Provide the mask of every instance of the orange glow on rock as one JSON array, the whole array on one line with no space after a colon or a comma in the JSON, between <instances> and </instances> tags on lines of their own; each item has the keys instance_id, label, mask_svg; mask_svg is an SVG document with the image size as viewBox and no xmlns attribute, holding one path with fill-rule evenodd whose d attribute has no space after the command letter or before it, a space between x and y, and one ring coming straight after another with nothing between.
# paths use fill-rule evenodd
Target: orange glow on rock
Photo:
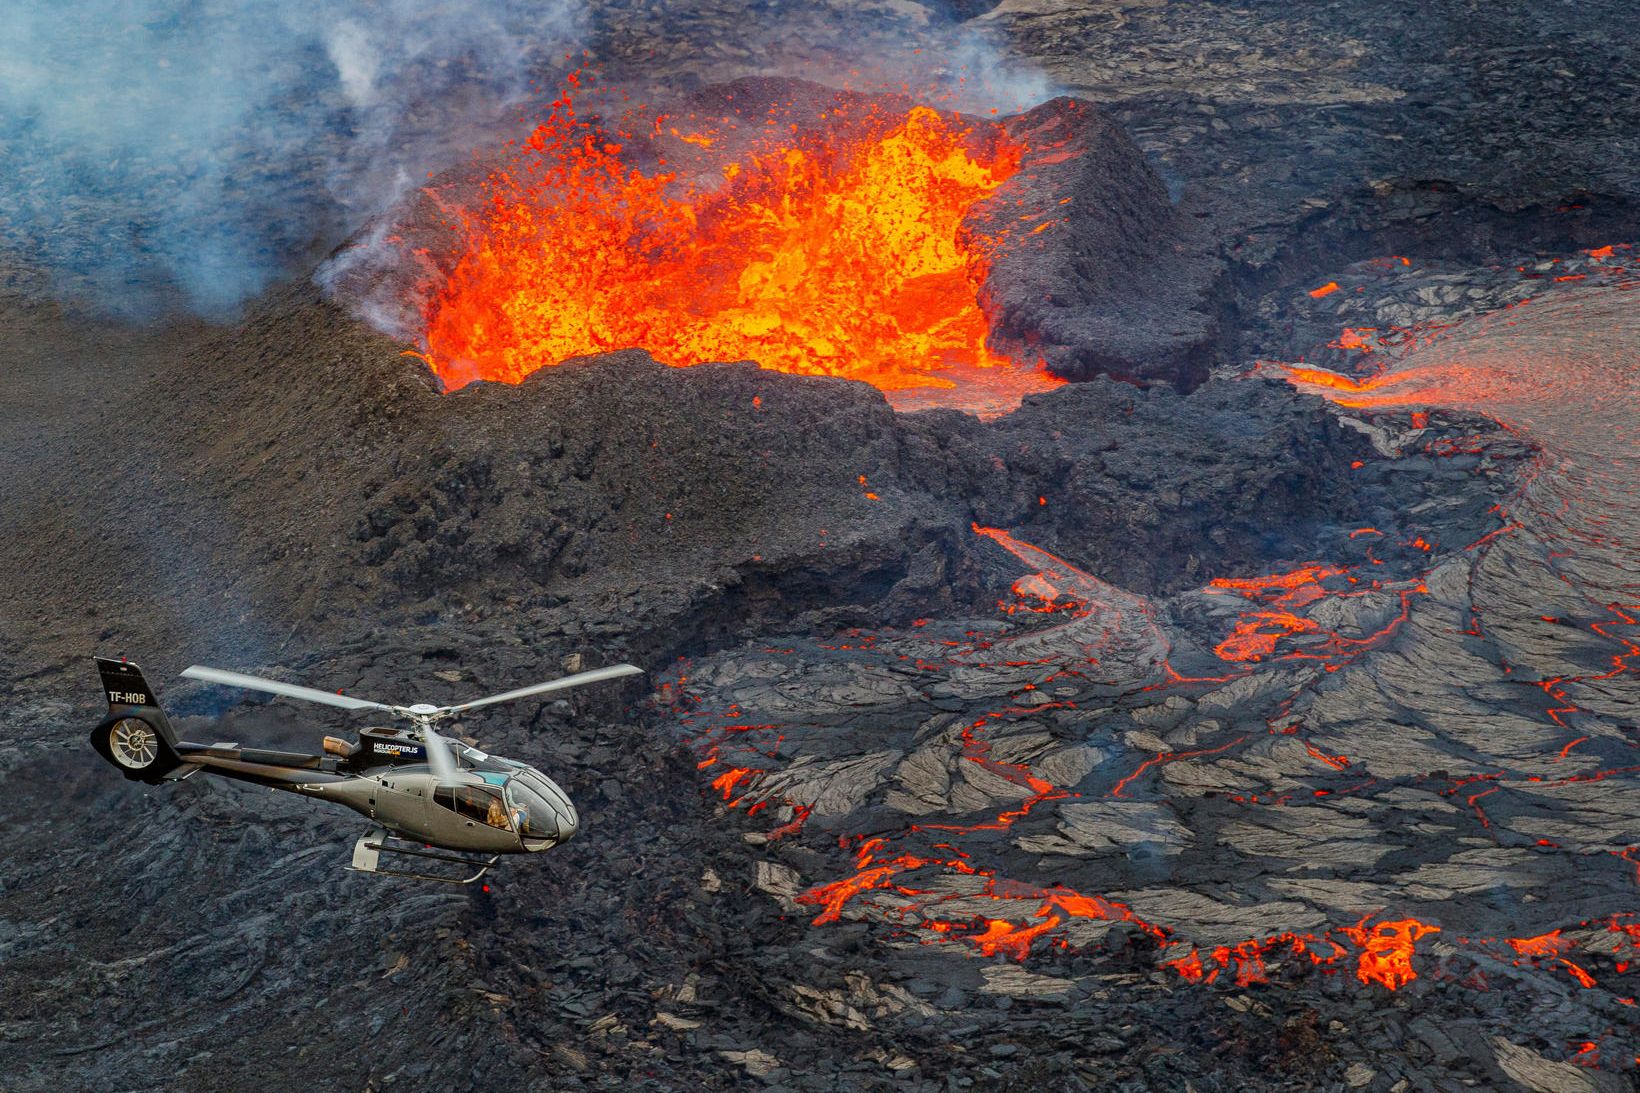
<instances>
[{"instance_id":1,"label":"orange glow on rock","mask_svg":"<svg viewBox=\"0 0 1640 1093\"><path fill-rule=\"evenodd\" d=\"M1342 567L1318 564L1299 568L1286 573L1253 578L1215 578L1208 583L1211 588L1237 592L1250 599L1287 607L1301 607L1320 599L1328 594L1320 583L1329 578L1346 574L1347 570Z\"/></svg>"},{"instance_id":2,"label":"orange glow on rock","mask_svg":"<svg viewBox=\"0 0 1640 1093\"><path fill-rule=\"evenodd\" d=\"M1341 927L1342 932L1363 949L1357 967L1357 978L1363 983L1378 983L1392 991L1418 978L1410 963L1417 940L1441 929L1411 918L1395 921L1381 922L1369 928L1364 917L1355 927Z\"/></svg>"},{"instance_id":3,"label":"orange glow on rock","mask_svg":"<svg viewBox=\"0 0 1640 1093\"><path fill-rule=\"evenodd\" d=\"M1235 662L1255 662L1273 655L1281 638L1295 634L1319 631L1319 624L1284 611L1249 612L1238 621L1231 634L1216 646L1214 652L1222 659Z\"/></svg>"},{"instance_id":4,"label":"orange glow on rock","mask_svg":"<svg viewBox=\"0 0 1640 1093\"><path fill-rule=\"evenodd\" d=\"M838 921L847 902L861 892L876 888L901 870L902 866L895 864L889 864L862 869L854 875L798 895L798 902L815 904L824 908L813 921L813 925L821 925Z\"/></svg>"},{"instance_id":5,"label":"orange glow on rock","mask_svg":"<svg viewBox=\"0 0 1640 1093\"><path fill-rule=\"evenodd\" d=\"M1519 939L1513 938L1505 939L1508 944L1519 956L1536 959L1550 959L1560 964L1586 989L1596 985L1594 978L1583 968L1565 956L1573 947L1573 942L1562 935L1562 930L1557 929L1549 933L1530 938Z\"/></svg>"},{"instance_id":6,"label":"orange glow on rock","mask_svg":"<svg viewBox=\"0 0 1640 1093\"><path fill-rule=\"evenodd\" d=\"M1352 328L1345 328L1336 342L1331 344L1338 348L1358 350L1369 353L1373 351L1373 345L1363 336L1373 332L1371 328L1356 329Z\"/></svg>"},{"instance_id":7,"label":"orange glow on rock","mask_svg":"<svg viewBox=\"0 0 1640 1093\"><path fill-rule=\"evenodd\" d=\"M1192 950L1186 957L1162 962L1161 966L1171 968L1185 980L1192 983L1198 983L1203 980L1205 973L1204 965L1197 950Z\"/></svg>"},{"instance_id":8,"label":"orange glow on rock","mask_svg":"<svg viewBox=\"0 0 1640 1093\"><path fill-rule=\"evenodd\" d=\"M1370 390L1372 386L1371 380L1363 381L1324 369L1314 368L1292 365L1281 365L1291 382L1320 386L1343 391L1354 392Z\"/></svg>"},{"instance_id":9,"label":"orange glow on rock","mask_svg":"<svg viewBox=\"0 0 1640 1093\"><path fill-rule=\"evenodd\" d=\"M1057 916L1050 916L1044 920L1029 927L1018 926L1005 920L987 920L987 930L982 934L970 938L983 955L990 956L1002 953L1022 962L1028 954L1032 942L1057 927L1061 921Z\"/></svg>"},{"instance_id":10,"label":"orange glow on rock","mask_svg":"<svg viewBox=\"0 0 1640 1093\"><path fill-rule=\"evenodd\" d=\"M738 784L758 773L750 769L742 768L733 768L715 778L712 783L713 788L720 792L724 800L729 800Z\"/></svg>"},{"instance_id":11,"label":"orange glow on rock","mask_svg":"<svg viewBox=\"0 0 1640 1093\"><path fill-rule=\"evenodd\" d=\"M566 94L518 150L513 162L489 176L482 210L455 210L461 237L455 261L425 307L425 358L451 391L479 379L513 382L572 357L639 346L674 367L750 359L776 371L863 379L887 392L972 386L1020 395L1057 386L1063 381L991 350L979 300L993 242L962 227L969 212L1018 171L1024 150L991 124L978 132L971 124L921 106L896 116L830 114L822 140L768 139L761 151L716 169L725 179L715 190L684 183L662 166L642 169L627 162L625 149L579 118ZM709 137L679 135L698 149L711 149Z\"/></svg>"}]
</instances>

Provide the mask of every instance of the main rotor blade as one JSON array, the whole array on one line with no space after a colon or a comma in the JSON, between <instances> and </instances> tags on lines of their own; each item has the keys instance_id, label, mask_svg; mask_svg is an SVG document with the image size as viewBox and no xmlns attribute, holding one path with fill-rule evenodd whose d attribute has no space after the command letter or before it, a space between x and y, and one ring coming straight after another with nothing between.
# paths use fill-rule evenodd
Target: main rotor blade
<instances>
[{"instance_id":1,"label":"main rotor blade","mask_svg":"<svg viewBox=\"0 0 1640 1093\"><path fill-rule=\"evenodd\" d=\"M424 724L421 733L427 752L429 768L438 786L452 786L460 784L455 761L444 738L429 726Z\"/></svg>"},{"instance_id":2,"label":"main rotor blade","mask_svg":"<svg viewBox=\"0 0 1640 1093\"><path fill-rule=\"evenodd\" d=\"M613 666L586 671L551 681L441 709L442 714L452 714L494 704L511 701L535 695L636 674L643 674L643 670L631 664L621 664Z\"/></svg>"},{"instance_id":3,"label":"main rotor blade","mask_svg":"<svg viewBox=\"0 0 1640 1093\"><path fill-rule=\"evenodd\" d=\"M235 672L195 665L188 668L180 674L184 677L234 687L250 689L350 710L371 709L394 712L396 708L384 704L302 686L275 681Z\"/></svg>"}]
</instances>

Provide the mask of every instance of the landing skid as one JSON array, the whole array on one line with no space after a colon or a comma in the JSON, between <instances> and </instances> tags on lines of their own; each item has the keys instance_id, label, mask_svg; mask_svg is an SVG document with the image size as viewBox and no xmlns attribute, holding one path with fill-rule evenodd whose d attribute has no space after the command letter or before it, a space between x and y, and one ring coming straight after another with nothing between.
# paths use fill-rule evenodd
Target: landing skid
<instances>
[{"instance_id":1,"label":"landing skid","mask_svg":"<svg viewBox=\"0 0 1640 1093\"><path fill-rule=\"evenodd\" d=\"M484 857L434 849L393 836L381 829L374 829L359 839L354 848L351 869L381 875L464 885L475 883L498 862L500 855ZM383 867L380 861L382 854L400 854L413 857L457 864L466 868L477 868L470 876L449 876Z\"/></svg>"}]
</instances>

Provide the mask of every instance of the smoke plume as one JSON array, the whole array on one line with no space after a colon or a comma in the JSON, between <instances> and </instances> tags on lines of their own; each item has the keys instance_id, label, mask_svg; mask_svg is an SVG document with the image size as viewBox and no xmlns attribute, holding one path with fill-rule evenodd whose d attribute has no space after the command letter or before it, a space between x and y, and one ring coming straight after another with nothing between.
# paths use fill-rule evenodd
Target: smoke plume
<instances>
[{"instance_id":1,"label":"smoke plume","mask_svg":"<svg viewBox=\"0 0 1640 1093\"><path fill-rule=\"evenodd\" d=\"M0 267L44 272L58 296L127 319L145 319L183 310L223 319L277 278L311 269L344 239L353 245L318 274L329 292L347 272L399 267L407 260L389 240L392 209L431 174L528 130L529 98L556 85L569 52L584 44L607 81L663 89L750 74L797 76L860 90L908 90L958 110L1011 113L1052 95L1048 81L1013 61L976 13L990 5L963 0L836 6L720 0L665 0L660 6L616 0L123 0L15 0L0 7L0 153L8 167L0 184ZM384 330L413 338L412 301L368 299L359 294L344 300Z\"/></svg>"},{"instance_id":2,"label":"smoke plume","mask_svg":"<svg viewBox=\"0 0 1640 1093\"><path fill-rule=\"evenodd\" d=\"M393 203L413 182L479 143L507 106L525 93L535 64L559 58L581 33L580 9L565 0L86 0L18 0L0 7L0 152L8 166L0 190L0 252L47 272L59 293L134 319L181 307L217 318Z\"/></svg>"}]
</instances>

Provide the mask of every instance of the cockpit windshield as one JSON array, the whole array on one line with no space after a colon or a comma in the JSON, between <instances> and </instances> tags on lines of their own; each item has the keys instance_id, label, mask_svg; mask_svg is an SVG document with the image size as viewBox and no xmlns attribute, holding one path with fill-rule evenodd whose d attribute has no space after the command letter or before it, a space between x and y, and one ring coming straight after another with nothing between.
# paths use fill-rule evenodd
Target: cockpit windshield
<instances>
[{"instance_id":1,"label":"cockpit windshield","mask_svg":"<svg viewBox=\"0 0 1640 1093\"><path fill-rule=\"evenodd\" d=\"M506 790L510 810L518 830L524 837L535 838L558 839L562 837L558 814L542 791L544 787L536 787L526 772L520 772L507 781Z\"/></svg>"}]
</instances>

